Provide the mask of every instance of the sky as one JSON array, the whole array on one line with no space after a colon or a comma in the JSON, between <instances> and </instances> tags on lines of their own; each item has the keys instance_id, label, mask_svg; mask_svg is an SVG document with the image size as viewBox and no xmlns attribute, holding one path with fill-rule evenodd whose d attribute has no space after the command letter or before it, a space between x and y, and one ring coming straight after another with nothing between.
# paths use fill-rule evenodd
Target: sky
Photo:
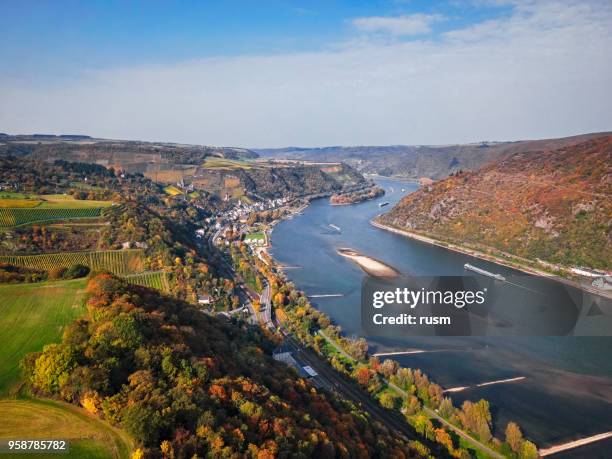
<instances>
[{"instance_id":1,"label":"sky","mask_svg":"<svg viewBox=\"0 0 612 459\"><path fill-rule=\"evenodd\" d=\"M288 0L127 2L0 0L2 31L0 42L0 133L88 134L96 137L258 148L292 146L441 144L557 137L612 129L612 3L608 0L453 0L443 1L393 0L350 1L328 0L301 2Z\"/></svg>"}]
</instances>

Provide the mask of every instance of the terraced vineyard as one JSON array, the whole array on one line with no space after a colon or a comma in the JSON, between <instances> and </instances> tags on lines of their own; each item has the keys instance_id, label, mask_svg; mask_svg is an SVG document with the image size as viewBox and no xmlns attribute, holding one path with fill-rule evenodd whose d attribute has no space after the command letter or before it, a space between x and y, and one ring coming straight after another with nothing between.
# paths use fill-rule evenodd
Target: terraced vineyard
<instances>
[{"instance_id":1,"label":"terraced vineyard","mask_svg":"<svg viewBox=\"0 0 612 459\"><path fill-rule=\"evenodd\" d=\"M99 207L79 208L56 208L34 207L20 207L18 208L0 208L0 227L11 227L40 222L90 218L96 218L100 217L103 209Z\"/></svg>"},{"instance_id":2,"label":"terraced vineyard","mask_svg":"<svg viewBox=\"0 0 612 459\"><path fill-rule=\"evenodd\" d=\"M67 268L75 264L82 264L89 267L92 271L99 270L107 270L119 275L139 273L144 270L143 249L131 249L129 250L101 251L91 252L69 252L49 254L15 256L11 255L5 256L0 256L0 263L3 263L30 268L44 270L48 270L55 267L63 267Z\"/></svg>"},{"instance_id":3,"label":"terraced vineyard","mask_svg":"<svg viewBox=\"0 0 612 459\"><path fill-rule=\"evenodd\" d=\"M155 272L148 272L126 276L126 279L129 283L142 286L156 289L165 292L169 292L170 288L166 272L160 271Z\"/></svg>"}]
</instances>

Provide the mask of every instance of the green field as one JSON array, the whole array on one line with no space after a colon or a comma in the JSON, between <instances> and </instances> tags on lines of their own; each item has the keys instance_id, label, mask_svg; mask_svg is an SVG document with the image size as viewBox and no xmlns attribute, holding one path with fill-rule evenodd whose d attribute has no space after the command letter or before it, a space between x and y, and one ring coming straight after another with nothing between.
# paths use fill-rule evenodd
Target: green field
<instances>
[{"instance_id":1,"label":"green field","mask_svg":"<svg viewBox=\"0 0 612 459\"><path fill-rule=\"evenodd\" d=\"M257 233L252 233L248 234L245 236L245 240L249 239L252 241L265 241L265 236L263 232L255 232Z\"/></svg>"},{"instance_id":2,"label":"green field","mask_svg":"<svg viewBox=\"0 0 612 459\"><path fill-rule=\"evenodd\" d=\"M125 278L128 282L128 283L156 289L165 292L169 292L170 288L166 273L162 271L158 271L154 272L148 272L126 276Z\"/></svg>"},{"instance_id":3,"label":"green field","mask_svg":"<svg viewBox=\"0 0 612 459\"><path fill-rule=\"evenodd\" d=\"M203 165L204 168L209 169L225 170L246 169L250 169L254 166L250 163L222 158L216 157L207 157Z\"/></svg>"},{"instance_id":4,"label":"green field","mask_svg":"<svg viewBox=\"0 0 612 459\"><path fill-rule=\"evenodd\" d=\"M49 282L33 284L17 284L0 286L0 336L3 340L0 344L0 396L6 396L9 390L20 378L19 363L27 353L42 350L43 345L60 341L63 327L84 313L84 290L86 283L85 278L67 281Z\"/></svg>"},{"instance_id":5,"label":"green field","mask_svg":"<svg viewBox=\"0 0 612 459\"><path fill-rule=\"evenodd\" d=\"M110 201L76 200L72 196L59 194L53 195L27 195L19 193L3 192L0 196L0 227L11 227L41 222L56 221L100 217L103 209L112 205Z\"/></svg>"},{"instance_id":6,"label":"green field","mask_svg":"<svg viewBox=\"0 0 612 459\"><path fill-rule=\"evenodd\" d=\"M54 267L63 267L67 268L75 264L82 264L89 267L92 271L101 270L107 270L119 275L123 275L142 272L143 270L143 249L131 249L129 250L99 251L91 252L69 252L49 254L31 255L26 255L18 256L14 255L0 256L0 263L3 263L35 269L44 270L48 270Z\"/></svg>"},{"instance_id":7,"label":"green field","mask_svg":"<svg viewBox=\"0 0 612 459\"><path fill-rule=\"evenodd\" d=\"M102 208L98 207L70 208L29 207L20 207L18 208L0 208L0 227L12 227L36 223L77 219L92 218L98 218L101 216Z\"/></svg>"},{"instance_id":8,"label":"green field","mask_svg":"<svg viewBox=\"0 0 612 459\"><path fill-rule=\"evenodd\" d=\"M48 400L23 400L0 400L0 439L47 439L51 438L67 440L69 444L69 454L27 454L26 457L34 458L59 457L96 459L109 458L129 458L133 443L127 434L111 426L107 423L90 415L84 410L64 403ZM9 454L4 455L0 454L0 458L23 457L23 455Z\"/></svg>"}]
</instances>

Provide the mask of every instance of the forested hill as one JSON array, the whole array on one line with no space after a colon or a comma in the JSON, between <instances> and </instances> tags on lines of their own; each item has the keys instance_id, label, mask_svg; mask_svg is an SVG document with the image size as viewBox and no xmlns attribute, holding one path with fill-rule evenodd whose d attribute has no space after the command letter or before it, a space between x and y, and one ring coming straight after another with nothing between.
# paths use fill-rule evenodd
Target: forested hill
<instances>
[{"instance_id":1,"label":"forested hill","mask_svg":"<svg viewBox=\"0 0 612 459\"><path fill-rule=\"evenodd\" d=\"M256 153L250 150L239 148L181 144L161 142L128 141L90 138L86 136L78 136L64 135L60 136L37 134L33 135L8 135L0 136L0 155L9 155L45 161L65 160L75 162L95 163L120 169L129 172L138 172L145 173L151 164L159 166L181 164L192 165L201 163L208 157L222 157L230 159L253 159L259 157Z\"/></svg>"},{"instance_id":2,"label":"forested hill","mask_svg":"<svg viewBox=\"0 0 612 459\"><path fill-rule=\"evenodd\" d=\"M241 148L99 139L73 135L56 136L40 134L36 135L0 136L0 158L16 158L45 164L68 163L94 164L117 173L142 175L155 182L167 185L178 185L184 190L205 192L221 200L245 198L249 199L294 197L306 195L329 194L357 189L368 185L363 175L350 166L337 162L327 164L260 160L254 151Z\"/></svg>"},{"instance_id":3,"label":"forested hill","mask_svg":"<svg viewBox=\"0 0 612 459\"><path fill-rule=\"evenodd\" d=\"M274 361L270 355L273 345L258 327L232 324L225 319L209 316L187 303L161 295L153 290L127 285L124 281L107 274L100 274L90 279L88 286L87 316L78 320L66 329L61 343L49 345L41 352L27 355L24 365L24 373L32 390L42 395L59 398L84 407L87 411L123 428L136 440L146 457L241 457L262 458L285 457L370 457L407 458L420 456L393 433L385 431L355 407L327 393L320 393L293 372L288 366Z\"/></svg>"},{"instance_id":4,"label":"forested hill","mask_svg":"<svg viewBox=\"0 0 612 459\"><path fill-rule=\"evenodd\" d=\"M277 149L260 149L254 150L264 157L296 159L316 161L343 161L363 173L418 179L424 177L435 179L446 178L450 173L460 170L475 170L487 163L498 159L508 154L545 149L561 148L583 142L603 134L586 134L567 138L508 142L482 142L466 144L435 146L417 145L374 146L353 146L349 147L335 146L319 148L305 148L293 147Z\"/></svg>"},{"instance_id":5,"label":"forested hill","mask_svg":"<svg viewBox=\"0 0 612 459\"><path fill-rule=\"evenodd\" d=\"M446 240L462 243L467 242L493 248L531 259L539 259L568 266L583 266L612 270L612 232L612 135L602 135L578 144L555 149L548 149L513 153L475 172L462 172L420 189L406 197L389 212L380 218L381 222L395 227L428 234Z\"/></svg>"}]
</instances>

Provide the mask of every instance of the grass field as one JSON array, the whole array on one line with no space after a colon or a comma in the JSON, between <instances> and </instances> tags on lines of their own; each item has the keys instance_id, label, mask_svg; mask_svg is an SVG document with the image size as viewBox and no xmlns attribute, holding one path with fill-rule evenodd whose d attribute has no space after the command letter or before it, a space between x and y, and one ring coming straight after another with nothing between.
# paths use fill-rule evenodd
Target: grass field
<instances>
[{"instance_id":1,"label":"grass field","mask_svg":"<svg viewBox=\"0 0 612 459\"><path fill-rule=\"evenodd\" d=\"M170 288L167 276L165 272L161 271L154 272L148 272L126 276L125 278L129 283L146 287L153 288L159 290L163 292L168 292Z\"/></svg>"},{"instance_id":2,"label":"grass field","mask_svg":"<svg viewBox=\"0 0 612 459\"><path fill-rule=\"evenodd\" d=\"M41 350L45 344L60 341L63 327L84 313L84 290L86 283L85 278L67 281L49 282L33 284L0 285L0 336L2 340L0 344L0 397L8 395L9 389L20 379L19 362L27 353Z\"/></svg>"},{"instance_id":3,"label":"grass field","mask_svg":"<svg viewBox=\"0 0 612 459\"><path fill-rule=\"evenodd\" d=\"M246 235L245 237L245 241L249 240L252 241L265 241L265 236L263 232L258 232L254 233L251 233Z\"/></svg>"},{"instance_id":4,"label":"grass field","mask_svg":"<svg viewBox=\"0 0 612 459\"><path fill-rule=\"evenodd\" d=\"M175 196L183 194L182 191L173 185L169 185L164 188L164 192L169 195L171 196Z\"/></svg>"},{"instance_id":5,"label":"grass field","mask_svg":"<svg viewBox=\"0 0 612 459\"><path fill-rule=\"evenodd\" d=\"M26 454L28 458L48 457L89 458L93 459L112 458L129 458L133 443L127 434L90 415L82 409L64 403L48 400L29 399L25 400L0 400L0 439L13 439L17 438L28 439L63 439L69 442L69 454ZM10 454L4 455L0 454L0 457L23 457L22 455Z\"/></svg>"},{"instance_id":6,"label":"grass field","mask_svg":"<svg viewBox=\"0 0 612 459\"><path fill-rule=\"evenodd\" d=\"M107 270L119 275L138 273L143 271L143 249L131 249L129 250L99 251L91 252L69 252L49 254L15 256L11 255L5 256L0 256L0 263L3 263L35 269L48 270L54 267L63 267L67 268L75 264L82 264L89 267L92 270Z\"/></svg>"}]
</instances>

